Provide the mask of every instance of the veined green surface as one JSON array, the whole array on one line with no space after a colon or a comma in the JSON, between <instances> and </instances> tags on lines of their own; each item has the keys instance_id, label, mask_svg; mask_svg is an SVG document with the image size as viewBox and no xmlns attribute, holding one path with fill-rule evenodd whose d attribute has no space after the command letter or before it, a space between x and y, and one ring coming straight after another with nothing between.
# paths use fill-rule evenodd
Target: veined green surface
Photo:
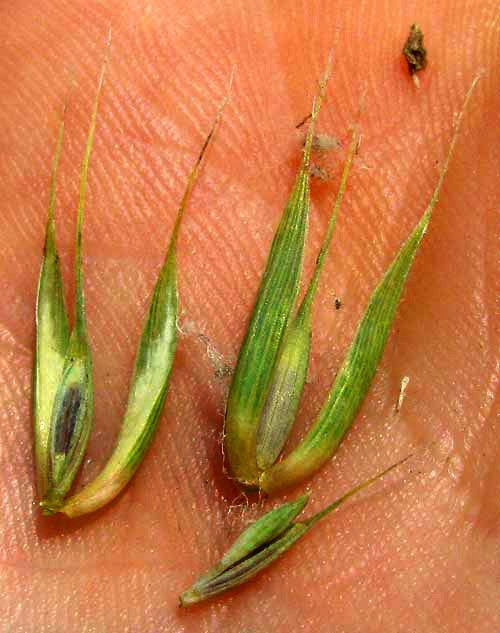
<instances>
[{"instance_id":1,"label":"veined green surface","mask_svg":"<svg viewBox=\"0 0 500 633\"><path fill-rule=\"evenodd\" d=\"M447 171L458 136L460 124L473 90L479 78L478 76L467 93L440 177L428 207L408 239L404 244L372 296L358 329L351 347L318 418L300 445L281 461L262 473L259 481L260 487L264 492L271 494L309 478L329 460L353 422L368 390L383 352L409 271L423 236L427 229Z\"/></svg>"},{"instance_id":2,"label":"veined green surface","mask_svg":"<svg viewBox=\"0 0 500 633\"><path fill-rule=\"evenodd\" d=\"M307 503L309 496L305 495L295 501L283 505L270 511L245 530L222 559L220 563L194 583L191 588L181 594L180 599L181 606L186 607L210 598L245 583L274 561L304 535L320 520L336 509L352 496L372 484L409 459L408 456L366 481L352 489L318 513L306 520L293 523L294 519L300 514Z\"/></svg>"},{"instance_id":3,"label":"veined green surface","mask_svg":"<svg viewBox=\"0 0 500 633\"><path fill-rule=\"evenodd\" d=\"M68 499L60 511L71 517L86 514L104 506L120 493L130 480L140 465L151 443L161 415L166 396L177 343L177 325L178 303L176 265L177 240L184 212L197 179L204 154L214 134L227 101L227 96L218 112L192 171L179 209L165 260L154 290L136 358L126 411L121 430L112 454L97 478L79 492Z\"/></svg>"},{"instance_id":4,"label":"veined green surface","mask_svg":"<svg viewBox=\"0 0 500 633\"><path fill-rule=\"evenodd\" d=\"M94 480L79 492L67 499L60 511L72 517L91 512L107 504L126 486L141 463L151 442L162 412L175 353L177 339L176 330L178 297L177 292L175 253L177 231L176 231L154 290L148 314L136 357L135 365L126 412L115 448L103 469Z\"/></svg>"},{"instance_id":5,"label":"veined green surface","mask_svg":"<svg viewBox=\"0 0 500 633\"><path fill-rule=\"evenodd\" d=\"M299 446L288 455L284 460L270 468L261 475L260 486L265 492L273 493L308 478L329 460L352 423L369 388L382 354L399 302L402 290L416 252L430 219L432 209L428 209L396 258L372 296L347 357L330 393L315 423Z\"/></svg>"},{"instance_id":6,"label":"veined green surface","mask_svg":"<svg viewBox=\"0 0 500 633\"><path fill-rule=\"evenodd\" d=\"M180 599L183 606L199 601L196 597L204 596L206 587L219 586L219 580L223 574L227 582L227 576L223 572L238 565L245 559L252 556L259 548L276 540L288 530L294 520L302 511L309 501L309 493L293 501L282 505L267 513L245 530L226 553L218 564L197 580L195 584Z\"/></svg>"},{"instance_id":7,"label":"veined green surface","mask_svg":"<svg viewBox=\"0 0 500 633\"><path fill-rule=\"evenodd\" d=\"M62 375L54 397L48 436L48 483L40 505L45 514L51 514L57 511L70 488L81 464L85 452L93 421L93 400L92 357L86 329L84 286L84 279L82 267L82 234L89 166L95 132L99 102L107 63L107 57L100 74L81 170L80 191L77 219L75 261L75 322L65 354Z\"/></svg>"},{"instance_id":8,"label":"veined green surface","mask_svg":"<svg viewBox=\"0 0 500 633\"><path fill-rule=\"evenodd\" d=\"M316 261L316 266L307 291L298 312L285 331L273 372L267 399L258 426L256 449L257 466L263 472L275 463L283 448L295 420L307 375L310 355L312 328L311 323L312 305L325 259L329 249L339 211L347 185L347 181L359 138L356 127L354 129L337 196L324 240Z\"/></svg>"},{"instance_id":9,"label":"veined green surface","mask_svg":"<svg viewBox=\"0 0 500 633\"><path fill-rule=\"evenodd\" d=\"M314 126L325 92L330 70L330 64L321 85L319 97L314 105L307 136L302 164L275 235L248 328L241 348L229 393L226 411L224 434L224 453L231 475L242 484L257 487L259 471L256 459L256 438L258 425L267 395L280 344L298 294L309 210L310 199L309 188L309 166Z\"/></svg>"},{"instance_id":10,"label":"veined green surface","mask_svg":"<svg viewBox=\"0 0 500 633\"><path fill-rule=\"evenodd\" d=\"M187 607L211 598L236 587L250 580L285 552L308 531L309 527L300 523L291 526L277 539L253 555L230 568L221 574L204 582L201 579L190 588L181 594L179 598L181 607Z\"/></svg>"},{"instance_id":11,"label":"veined green surface","mask_svg":"<svg viewBox=\"0 0 500 633\"><path fill-rule=\"evenodd\" d=\"M36 330L36 341L33 380L33 400L35 451L35 458L38 494L42 498L48 488L49 448L49 437L50 423L55 396L62 377L65 358L69 342L69 327L67 313L65 307L63 286L56 243L55 218L54 218L56 199L56 180L64 133L64 119L59 126L58 140L52 166L49 208L43 259L40 274L37 294L35 320Z\"/></svg>"},{"instance_id":12,"label":"veined green surface","mask_svg":"<svg viewBox=\"0 0 500 633\"><path fill-rule=\"evenodd\" d=\"M274 540L288 529L294 519L303 511L309 500L311 494L305 494L295 500L284 504L270 511L246 529L227 552L223 557L219 565L215 568L217 575L223 571L234 565L265 544Z\"/></svg>"}]
</instances>

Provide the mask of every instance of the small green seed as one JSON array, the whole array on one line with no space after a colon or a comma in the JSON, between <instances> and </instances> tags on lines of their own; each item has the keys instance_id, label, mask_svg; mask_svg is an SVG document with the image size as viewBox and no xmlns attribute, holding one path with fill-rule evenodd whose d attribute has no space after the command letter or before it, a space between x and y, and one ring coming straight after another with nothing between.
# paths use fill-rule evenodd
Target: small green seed
<instances>
[{"instance_id":1,"label":"small green seed","mask_svg":"<svg viewBox=\"0 0 500 633\"><path fill-rule=\"evenodd\" d=\"M299 523L291 526L277 539L269 543L265 548L240 562L219 575L204 582L201 579L188 590L181 594L179 598L181 607L187 607L234 588L250 580L285 552L310 529L307 525Z\"/></svg>"},{"instance_id":2,"label":"small green seed","mask_svg":"<svg viewBox=\"0 0 500 633\"><path fill-rule=\"evenodd\" d=\"M215 581L222 576L223 572L237 565L264 545L275 540L286 532L294 520L302 511L309 501L310 494L306 494L294 501L282 505L270 511L246 529L226 553L218 564L196 582L191 589L192 594L200 595L204 593L204 588L210 586Z\"/></svg>"},{"instance_id":3,"label":"small green seed","mask_svg":"<svg viewBox=\"0 0 500 633\"><path fill-rule=\"evenodd\" d=\"M180 595L180 606L187 607L207 599L245 583L274 561L310 530L317 522L339 507L349 498L375 482L409 459L408 456L367 481L352 489L311 518L296 523L292 522L302 511L309 499L309 495L305 495L293 502L285 504L272 510L246 529L217 565L195 582L191 588Z\"/></svg>"}]
</instances>

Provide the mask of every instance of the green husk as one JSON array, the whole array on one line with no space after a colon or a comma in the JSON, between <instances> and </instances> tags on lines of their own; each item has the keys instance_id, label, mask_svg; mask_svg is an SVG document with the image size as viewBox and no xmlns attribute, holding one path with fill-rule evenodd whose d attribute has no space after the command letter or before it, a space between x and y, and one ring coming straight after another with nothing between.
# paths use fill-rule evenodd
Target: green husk
<instances>
[{"instance_id":1,"label":"green husk","mask_svg":"<svg viewBox=\"0 0 500 633\"><path fill-rule=\"evenodd\" d=\"M336 509L352 496L375 482L406 461L410 455L365 482L352 489L321 511L306 520L293 523L294 518L299 515L309 500L309 495L305 495L293 502L285 504L269 512L244 531L218 564L194 583L191 587L180 595L180 606L187 607L243 584L255 576L285 552L304 535L320 520Z\"/></svg>"},{"instance_id":2,"label":"green husk","mask_svg":"<svg viewBox=\"0 0 500 633\"><path fill-rule=\"evenodd\" d=\"M34 400L33 404L34 422L35 456L38 495L42 497L46 492L49 481L49 444L50 422L56 393L61 380L69 339L69 324L64 299L64 293L56 242L55 220L54 216L56 200L56 181L58 165L62 147L64 132L64 117L60 124L57 144L52 166L49 208L43 259L39 279L35 313L36 341L33 380L33 388Z\"/></svg>"},{"instance_id":3,"label":"green husk","mask_svg":"<svg viewBox=\"0 0 500 633\"><path fill-rule=\"evenodd\" d=\"M101 72L94 104L84 157L81 169L80 192L77 219L75 261L75 323L66 348L63 367L53 399L48 439L47 483L40 505L44 514L51 514L57 511L70 488L81 464L92 426L93 409L92 357L86 329L84 282L82 266L82 233L89 165L95 131L100 96L107 63L107 58ZM54 288L53 301L60 305L59 293L63 294L60 273L51 279ZM54 223L53 208L49 218L49 225ZM52 328L56 327L57 322L52 319ZM50 343L46 338L41 344L46 345ZM41 417L35 413L35 421ZM47 375L51 377L50 368Z\"/></svg>"},{"instance_id":4,"label":"green husk","mask_svg":"<svg viewBox=\"0 0 500 633\"><path fill-rule=\"evenodd\" d=\"M187 187L181 202L163 266L156 283L137 353L127 406L121 430L112 454L103 469L93 481L66 501L60 511L71 517L93 512L107 504L121 492L131 479L144 458L151 443L161 415L166 396L177 343L178 294L177 289L176 260L177 240L184 212L197 179L204 154L214 134L226 103L227 97L219 110L189 178Z\"/></svg>"},{"instance_id":5,"label":"green husk","mask_svg":"<svg viewBox=\"0 0 500 633\"><path fill-rule=\"evenodd\" d=\"M312 331L311 319L313 302L318 286L321 273L334 231L339 211L347 185L347 181L357 146L359 136L356 128L354 128L341 182L327 230L321 249L316 261L316 266L307 291L297 314L285 331L273 372L267 399L258 426L256 449L257 464L260 470L264 471L273 465L281 453L295 420L307 375L310 354Z\"/></svg>"},{"instance_id":6,"label":"green husk","mask_svg":"<svg viewBox=\"0 0 500 633\"><path fill-rule=\"evenodd\" d=\"M468 92L463 105L440 177L428 207L408 239L404 244L372 296L358 329L351 347L318 418L299 446L280 462L271 467L262 474L259 481L260 487L265 493L272 494L310 478L316 472L329 460L353 422L369 388L384 349L408 274L421 241L427 229L447 171L458 136L460 124L468 102L479 77L477 77Z\"/></svg>"},{"instance_id":7,"label":"green husk","mask_svg":"<svg viewBox=\"0 0 500 633\"><path fill-rule=\"evenodd\" d=\"M232 477L245 486L257 486L259 471L256 460L256 438L258 425L268 391L280 344L298 295L309 208L309 165L314 127L326 89L330 69L329 65L322 83L319 96L314 106L306 141L302 164L275 235L257 298L240 352L229 393L226 411L224 437L224 456Z\"/></svg>"},{"instance_id":8,"label":"green husk","mask_svg":"<svg viewBox=\"0 0 500 633\"><path fill-rule=\"evenodd\" d=\"M306 493L296 500L282 505L270 511L246 529L224 555L220 562L196 581L190 590L182 595L204 595L204 587L211 587L214 583L218 585L221 575L227 576L224 572L235 566L258 550L263 546L276 540L288 530L294 520L302 511L309 501L310 495ZM190 602L188 597L185 602Z\"/></svg>"}]
</instances>

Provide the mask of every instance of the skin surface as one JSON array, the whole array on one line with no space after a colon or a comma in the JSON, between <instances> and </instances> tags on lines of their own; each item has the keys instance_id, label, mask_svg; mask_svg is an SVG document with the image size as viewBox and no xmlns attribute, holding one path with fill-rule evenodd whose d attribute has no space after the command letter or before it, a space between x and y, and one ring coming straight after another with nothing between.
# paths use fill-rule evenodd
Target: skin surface
<instances>
[{"instance_id":1,"label":"skin surface","mask_svg":"<svg viewBox=\"0 0 500 633\"><path fill-rule=\"evenodd\" d=\"M499 206L500 120L500 23L496 0L368 3L149 0L129 2L17 0L0 7L0 188L1 192L0 415L0 608L2 633L86 632L245 633L304 631L319 633L486 633L500 629L500 442L497 385L498 326L493 317L498 275L495 216ZM415 458L315 528L307 538L248 586L186 612L177 609L177 595L216 560L245 524L260 513L256 505L248 507L222 472L221 432L227 381L217 378L202 333L227 362L234 364L274 230L298 167L305 128L294 128L307 114L330 48L334 53L334 72L317 130L341 139L344 148L324 156L333 179L315 182L305 269L309 275L326 226L349 133L363 96L362 141L315 306L312 366L292 443L297 440L320 407L373 288L424 209L434 187L451 135L453 119L476 72L487 69L472 101L440 201L416 261L382 363L358 419L332 462L313 480L284 498L293 499L309 485L314 492L307 513L320 509L343 492L414 450ZM41 517L36 505L30 408L35 296L47 214L49 173L64 99L70 94L59 177L57 218L59 250L70 299L79 168L109 25L113 25L113 40L97 126L84 230L84 263L88 318L95 363L95 426L78 486L92 479L108 456L120 426L139 333L187 177L236 64L233 94L185 218L179 241L180 337L167 405L149 455L128 489L110 507L77 520ZM400 52L413 21L423 29L429 64L416 91ZM411 378L400 413L394 411L403 375Z\"/></svg>"}]
</instances>

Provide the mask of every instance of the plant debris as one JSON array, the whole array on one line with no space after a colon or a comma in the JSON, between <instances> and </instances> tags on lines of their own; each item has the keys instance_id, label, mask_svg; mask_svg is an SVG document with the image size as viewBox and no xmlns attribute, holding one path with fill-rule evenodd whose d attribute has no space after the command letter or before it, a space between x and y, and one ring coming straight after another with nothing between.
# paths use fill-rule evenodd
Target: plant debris
<instances>
[{"instance_id":1,"label":"plant debris","mask_svg":"<svg viewBox=\"0 0 500 633\"><path fill-rule=\"evenodd\" d=\"M423 32L417 24L412 24L410 28L410 32L403 48L403 54L408 64L409 73L411 75L416 86L419 87L419 78L415 75L427 66L427 52L423 45Z\"/></svg>"}]
</instances>

